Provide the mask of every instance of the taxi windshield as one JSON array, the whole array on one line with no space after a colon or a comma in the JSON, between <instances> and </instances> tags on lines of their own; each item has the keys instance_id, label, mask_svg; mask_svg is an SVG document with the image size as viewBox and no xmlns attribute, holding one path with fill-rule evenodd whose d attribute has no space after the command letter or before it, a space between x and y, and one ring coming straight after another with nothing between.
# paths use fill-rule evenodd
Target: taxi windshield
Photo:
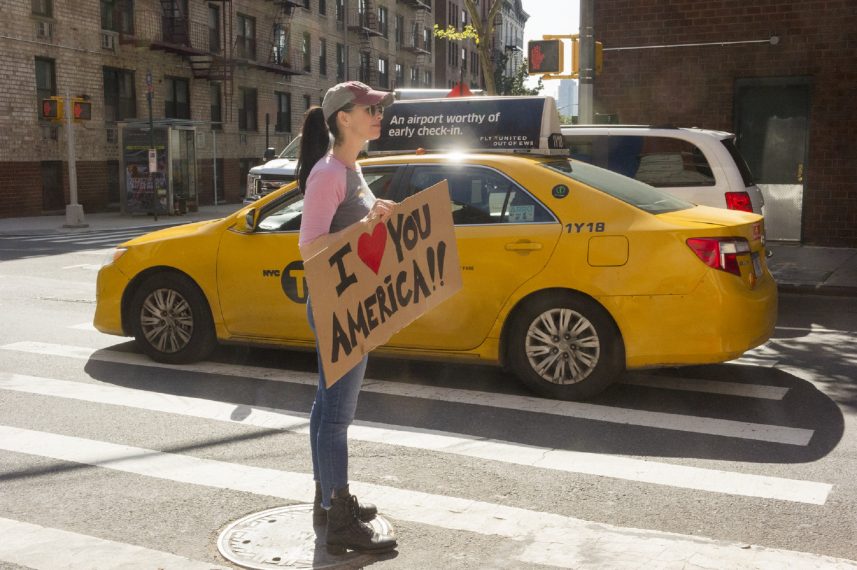
<instances>
[{"instance_id":1,"label":"taxi windshield","mask_svg":"<svg viewBox=\"0 0 857 570\"><path fill-rule=\"evenodd\" d=\"M300 135L299 135L289 143L283 150L277 158L286 159L297 160L299 154L300 146Z\"/></svg>"},{"instance_id":2,"label":"taxi windshield","mask_svg":"<svg viewBox=\"0 0 857 570\"><path fill-rule=\"evenodd\" d=\"M560 173L568 177L604 192L616 198L651 214L658 214L692 208L694 204L665 193L647 184L596 166L570 159L544 162L543 166Z\"/></svg>"}]
</instances>

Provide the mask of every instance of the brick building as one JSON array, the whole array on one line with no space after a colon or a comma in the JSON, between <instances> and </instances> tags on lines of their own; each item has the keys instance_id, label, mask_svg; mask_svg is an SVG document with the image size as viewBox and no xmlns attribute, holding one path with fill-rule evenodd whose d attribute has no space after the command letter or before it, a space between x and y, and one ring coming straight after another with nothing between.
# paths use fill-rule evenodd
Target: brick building
<instances>
[{"instance_id":1,"label":"brick building","mask_svg":"<svg viewBox=\"0 0 857 570\"><path fill-rule=\"evenodd\" d=\"M790 239L810 244L857 247L857 117L852 109L857 96L857 4L852 0L598 0L595 4L595 37L604 43L604 71L595 81L595 113L625 124L646 123L704 127L738 133L738 143L766 197L766 202L786 215L793 224Z\"/></svg>"},{"instance_id":2,"label":"brick building","mask_svg":"<svg viewBox=\"0 0 857 570\"><path fill-rule=\"evenodd\" d=\"M87 98L92 104L92 119L75 125L78 200L87 213L119 208L121 183L119 127L123 122L148 120L147 75L151 73L153 120L195 127L197 204L241 202L248 169L259 162L267 145L280 149L299 132L303 113L309 106L319 104L327 88L341 80L356 79L384 88L433 86L433 14L430 0L83 0L71 3L46 0L11 0L0 4L0 149L0 217L62 213L69 199L65 126L41 119L40 100L55 95ZM218 189L214 195L215 167Z\"/></svg>"}]
</instances>

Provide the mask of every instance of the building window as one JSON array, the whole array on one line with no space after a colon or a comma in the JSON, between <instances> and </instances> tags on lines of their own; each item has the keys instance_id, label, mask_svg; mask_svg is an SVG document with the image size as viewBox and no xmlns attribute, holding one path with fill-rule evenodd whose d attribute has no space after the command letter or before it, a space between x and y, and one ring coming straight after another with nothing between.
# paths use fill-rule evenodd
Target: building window
<instances>
[{"instance_id":1,"label":"building window","mask_svg":"<svg viewBox=\"0 0 857 570\"><path fill-rule=\"evenodd\" d=\"M320 15L326 15L326 0L318 0L318 11Z\"/></svg>"},{"instance_id":2,"label":"building window","mask_svg":"<svg viewBox=\"0 0 857 570\"><path fill-rule=\"evenodd\" d=\"M137 117L134 71L104 67L103 72L104 104L104 113L105 121L112 122Z\"/></svg>"},{"instance_id":3,"label":"building window","mask_svg":"<svg viewBox=\"0 0 857 570\"><path fill-rule=\"evenodd\" d=\"M303 7L308 10L310 10L311 9L310 0L303 0Z\"/></svg>"},{"instance_id":4,"label":"building window","mask_svg":"<svg viewBox=\"0 0 857 570\"><path fill-rule=\"evenodd\" d=\"M367 84L371 84L371 61L369 52L360 52L359 81Z\"/></svg>"},{"instance_id":5,"label":"building window","mask_svg":"<svg viewBox=\"0 0 857 570\"><path fill-rule=\"evenodd\" d=\"M101 0L101 29L128 34L133 34L133 0Z\"/></svg>"},{"instance_id":6,"label":"building window","mask_svg":"<svg viewBox=\"0 0 857 570\"><path fill-rule=\"evenodd\" d=\"M33 15L41 16L46 17L53 17L53 0L32 0L31 6Z\"/></svg>"},{"instance_id":7,"label":"building window","mask_svg":"<svg viewBox=\"0 0 857 570\"><path fill-rule=\"evenodd\" d=\"M312 104L310 95L303 95L305 111L307 111L311 108Z\"/></svg>"},{"instance_id":8,"label":"building window","mask_svg":"<svg viewBox=\"0 0 857 570\"><path fill-rule=\"evenodd\" d=\"M189 83L187 79L179 78L165 77L165 84L166 89L165 100L165 117L169 118L190 119L189 90Z\"/></svg>"},{"instance_id":9,"label":"building window","mask_svg":"<svg viewBox=\"0 0 857 570\"><path fill-rule=\"evenodd\" d=\"M273 43L272 52L273 62L280 65L289 65L288 52L288 37L286 28L280 23L275 23L273 29Z\"/></svg>"},{"instance_id":10,"label":"building window","mask_svg":"<svg viewBox=\"0 0 857 570\"><path fill-rule=\"evenodd\" d=\"M35 58L35 68L37 92L37 104L39 111L37 115L41 119L42 113L41 109L42 101L56 95L56 86L55 63L53 59Z\"/></svg>"},{"instance_id":11,"label":"building window","mask_svg":"<svg viewBox=\"0 0 857 570\"><path fill-rule=\"evenodd\" d=\"M275 92L276 106L276 118L275 131L280 132L291 132L291 93Z\"/></svg>"},{"instance_id":12,"label":"building window","mask_svg":"<svg viewBox=\"0 0 857 570\"><path fill-rule=\"evenodd\" d=\"M326 39L320 39L319 62L319 74L325 76L327 75L327 58Z\"/></svg>"},{"instance_id":13,"label":"building window","mask_svg":"<svg viewBox=\"0 0 857 570\"><path fill-rule=\"evenodd\" d=\"M404 73L402 64L397 63L395 66L395 78L396 86L400 86L404 84Z\"/></svg>"},{"instance_id":14,"label":"building window","mask_svg":"<svg viewBox=\"0 0 857 570\"><path fill-rule=\"evenodd\" d=\"M466 71L467 67L467 53L465 48L461 48L461 65L462 71Z\"/></svg>"},{"instance_id":15,"label":"building window","mask_svg":"<svg viewBox=\"0 0 857 570\"><path fill-rule=\"evenodd\" d=\"M405 27L404 22L404 17L401 15L397 15L396 18L395 41L397 47L401 47L404 42L404 31Z\"/></svg>"},{"instance_id":16,"label":"building window","mask_svg":"<svg viewBox=\"0 0 857 570\"><path fill-rule=\"evenodd\" d=\"M345 80L346 60L346 56L345 47L342 43L337 43L336 54L336 66L337 64L336 78L339 83Z\"/></svg>"},{"instance_id":17,"label":"building window","mask_svg":"<svg viewBox=\"0 0 857 570\"><path fill-rule=\"evenodd\" d=\"M410 86L415 87L417 86L418 80L418 70L416 67L412 67L410 71Z\"/></svg>"},{"instance_id":18,"label":"building window","mask_svg":"<svg viewBox=\"0 0 857 570\"><path fill-rule=\"evenodd\" d=\"M336 0L336 20L339 22L344 22L345 17L344 10L344 0Z\"/></svg>"},{"instance_id":19,"label":"building window","mask_svg":"<svg viewBox=\"0 0 857 570\"><path fill-rule=\"evenodd\" d=\"M221 50L221 17L220 6L212 4L208 4L208 25L209 51L212 53L219 53Z\"/></svg>"},{"instance_id":20,"label":"building window","mask_svg":"<svg viewBox=\"0 0 857 570\"><path fill-rule=\"evenodd\" d=\"M222 130L223 113L222 112L222 93L220 83L210 83L210 117L212 130Z\"/></svg>"},{"instance_id":21,"label":"building window","mask_svg":"<svg viewBox=\"0 0 857 570\"><path fill-rule=\"evenodd\" d=\"M252 88L239 87L238 98L238 107L239 130L244 131L258 131L257 116L257 90Z\"/></svg>"},{"instance_id":22,"label":"building window","mask_svg":"<svg viewBox=\"0 0 857 570\"><path fill-rule=\"evenodd\" d=\"M378 30L384 38L388 37L388 8L380 5L378 13Z\"/></svg>"},{"instance_id":23,"label":"building window","mask_svg":"<svg viewBox=\"0 0 857 570\"><path fill-rule=\"evenodd\" d=\"M237 28L236 49L238 57L251 60L256 58L256 19L242 14L237 14Z\"/></svg>"},{"instance_id":24,"label":"building window","mask_svg":"<svg viewBox=\"0 0 857 570\"><path fill-rule=\"evenodd\" d=\"M388 60L384 58L379 58L378 61L378 83L380 87L385 88L389 88Z\"/></svg>"},{"instance_id":25,"label":"building window","mask_svg":"<svg viewBox=\"0 0 857 570\"><path fill-rule=\"evenodd\" d=\"M432 30L429 28L424 28L423 39L423 46L426 51L431 52L432 50Z\"/></svg>"},{"instance_id":26,"label":"building window","mask_svg":"<svg viewBox=\"0 0 857 570\"><path fill-rule=\"evenodd\" d=\"M311 38L309 33L305 32L303 35L302 47L303 63L303 72L311 72Z\"/></svg>"},{"instance_id":27,"label":"building window","mask_svg":"<svg viewBox=\"0 0 857 570\"><path fill-rule=\"evenodd\" d=\"M427 70L425 72L425 86L427 87L431 87L432 85L432 75L431 71Z\"/></svg>"}]
</instances>

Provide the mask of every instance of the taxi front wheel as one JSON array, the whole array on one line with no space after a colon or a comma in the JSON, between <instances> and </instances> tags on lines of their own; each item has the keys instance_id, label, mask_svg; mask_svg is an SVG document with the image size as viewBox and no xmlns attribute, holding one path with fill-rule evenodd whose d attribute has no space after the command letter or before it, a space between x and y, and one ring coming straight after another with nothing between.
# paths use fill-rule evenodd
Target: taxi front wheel
<instances>
[{"instance_id":1,"label":"taxi front wheel","mask_svg":"<svg viewBox=\"0 0 857 570\"><path fill-rule=\"evenodd\" d=\"M618 378L624 368L624 347L616 325L604 309L594 301L585 297L558 292L541 296L527 302L516 316L511 326L509 340L509 360L512 368L525 385L543 396L566 400L582 400L598 394Z\"/></svg>"},{"instance_id":2,"label":"taxi front wheel","mask_svg":"<svg viewBox=\"0 0 857 570\"><path fill-rule=\"evenodd\" d=\"M174 364L190 363L206 358L216 345L213 323L209 308L203 293L188 277L174 273L157 273L145 279L133 296L129 312L131 329L137 343L147 355L155 361Z\"/></svg>"}]
</instances>

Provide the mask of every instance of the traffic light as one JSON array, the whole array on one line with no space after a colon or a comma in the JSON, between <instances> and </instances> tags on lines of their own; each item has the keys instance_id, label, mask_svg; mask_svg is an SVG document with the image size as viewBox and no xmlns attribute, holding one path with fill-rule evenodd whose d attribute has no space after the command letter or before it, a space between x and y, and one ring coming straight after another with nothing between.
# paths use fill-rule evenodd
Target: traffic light
<instances>
[{"instance_id":1,"label":"traffic light","mask_svg":"<svg viewBox=\"0 0 857 570\"><path fill-rule=\"evenodd\" d=\"M56 98L42 99L42 119L61 120L63 117L63 105L61 100Z\"/></svg>"},{"instance_id":2,"label":"traffic light","mask_svg":"<svg viewBox=\"0 0 857 570\"><path fill-rule=\"evenodd\" d=\"M528 72L530 75L541 74L550 74L561 73L563 69L563 48L562 41L558 39L552 40L540 40L528 42Z\"/></svg>"},{"instance_id":3,"label":"traffic light","mask_svg":"<svg viewBox=\"0 0 857 570\"><path fill-rule=\"evenodd\" d=\"M92 115L92 106L91 102L79 99L73 99L72 102L73 113L72 117L76 120L90 120Z\"/></svg>"},{"instance_id":4,"label":"traffic light","mask_svg":"<svg viewBox=\"0 0 857 570\"><path fill-rule=\"evenodd\" d=\"M572 42L572 68L571 73L574 75L579 75L580 60L579 53L579 40L575 38ZM595 74L600 76L603 66L603 46L602 42L596 41L595 44Z\"/></svg>"}]
</instances>

